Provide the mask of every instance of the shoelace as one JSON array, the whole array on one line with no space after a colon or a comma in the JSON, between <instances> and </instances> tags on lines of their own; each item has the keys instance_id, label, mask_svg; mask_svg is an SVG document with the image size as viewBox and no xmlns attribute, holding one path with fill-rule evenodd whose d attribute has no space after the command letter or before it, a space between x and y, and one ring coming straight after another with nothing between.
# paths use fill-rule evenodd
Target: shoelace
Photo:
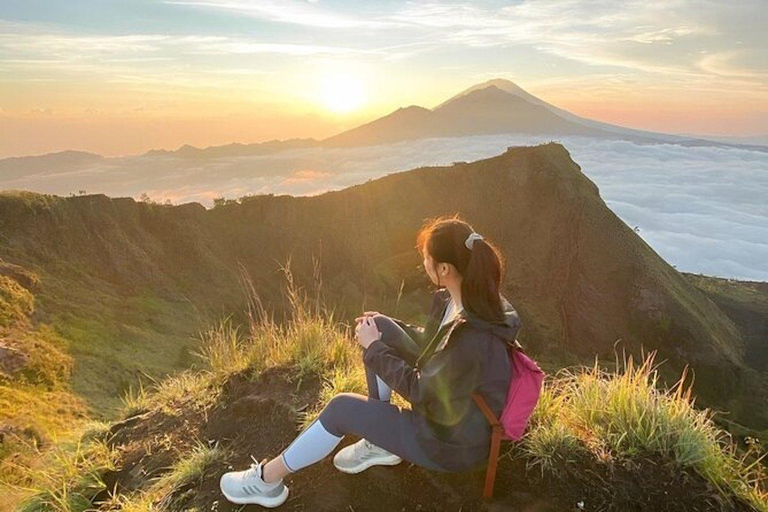
<instances>
[{"instance_id":1,"label":"shoelace","mask_svg":"<svg viewBox=\"0 0 768 512\"><path fill-rule=\"evenodd\" d=\"M247 478L258 478L258 473L257 469L260 465L260 462L256 460L253 456L254 455L250 455L251 458L254 462L250 464L250 465L249 469L243 474Z\"/></svg>"},{"instance_id":2,"label":"shoelace","mask_svg":"<svg viewBox=\"0 0 768 512\"><path fill-rule=\"evenodd\" d=\"M363 450L363 454L355 454L358 456L362 456L366 457L370 455L371 453L376 451L377 449L381 450L378 447L366 439L364 439L364 441L362 445Z\"/></svg>"}]
</instances>

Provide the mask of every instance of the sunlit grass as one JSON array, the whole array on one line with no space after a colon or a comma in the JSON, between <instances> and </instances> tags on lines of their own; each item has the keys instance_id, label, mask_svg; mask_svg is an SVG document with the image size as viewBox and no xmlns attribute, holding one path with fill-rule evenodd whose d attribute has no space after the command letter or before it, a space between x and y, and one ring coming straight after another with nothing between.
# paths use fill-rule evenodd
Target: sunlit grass
<instances>
[{"instance_id":1,"label":"sunlit grass","mask_svg":"<svg viewBox=\"0 0 768 512\"><path fill-rule=\"evenodd\" d=\"M41 455L40 464L30 470L29 480L33 483L24 489L30 495L19 505L20 512L70 512L87 510L92 507L91 500L95 495L106 488L101 477L103 472L115 470L118 456L97 433L105 429L101 426L73 443L60 443L53 449Z\"/></svg>"},{"instance_id":2,"label":"sunlit grass","mask_svg":"<svg viewBox=\"0 0 768 512\"><path fill-rule=\"evenodd\" d=\"M198 442L184 457L174 463L170 471L162 476L158 481L157 487L167 489L173 489L181 487L201 477L206 469L212 464L223 459L225 451L217 446L213 447Z\"/></svg>"},{"instance_id":3,"label":"sunlit grass","mask_svg":"<svg viewBox=\"0 0 768 512\"><path fill-rule=\"evenodd\" d=\"M122 410L123 416L128 417L139 413L148 407L150 399L150 391L140 379L136 387L130 385L126 393L121 397L122 405Z\"/></svg>"},{"instance_id":4,"label":"sunlit grass","mask_svg":"<svg viewBox=\"0 0 768 512\"><path fill-rule=\"evenodd\" d=\"M530 467L557 474L587 457L609 465L621 459L660 455L705 477L727 500L733 493L749 501L757 510L768 511L768 505L759 452L739 457L730 435L713 424L710 411L695 408L691 387L685 388L686 370L672 390L660 390L653 352L637 364L629 356L611 372L598 365L570 367L549 376L525 437L519 445ZM365 377L360 348L348 326L336 320L334 313L323 308L318 291L313 299L297 286L288 267L284 268L290 307L284 322L278 323L266 311L249 279L248 325L236 327L229 316L202 333L200 354L206 363L205 370L184 372L148 387L141 386L124 397L126 412L160 409L171 415L192 406L209 410L221 397L221 388L236 375L256 380L268 368L289 368L300 386L303 378L318 377L323 381L318 398L301 416L298 430L307 427L336 393L347 392L366 393ZM205 476L206 468L223 458L222 450L200 443L180 454L173 466L132 496L115 495L107 508L126 510L172 510L175 491ZM66 477L51 482L52 491L44 496L48 503L71 503L79 489L89 489L89 479L109 462L108 454L96 454L94 461L78 469L77 463L62 463ZM407 407L407 401L395 394L392 402ZM63 508L48 508L44 510L75 510ZM92 488L98 488L97 478Z\"/></svg>"},{"instance_id":5,"label":"sunlit grass","mask_svg":"<svg viewBox=\"0 0 768 512\"><path fill-rule=\"evenodd\" d=\"M623 358L623 369L610 372L600 368L596 361L594 366L562 370L547 381L522 445L533 466L540 466L541 470L558 471L565 461L576 459L579 455L590 454L604 461L653 454L665 456L682 467L692 468L708 480L726 497L733 493L748 500L759 510L768 510L768 495L760 484L765 478L760 469L760 455L750 461L737 455L731 436L712 422L711 411L695 409L691 386L685 387L687 367L673 389L665 390L659 388L657 367L653 363L656 352L652 352L639 364L634 363L631 356Z\"/></svg>"},{"instance_id":6,"label":"sunlit grass","mask_svg":"<svg viewBox=\"0 0 768 512\"><path fill-rule=\"evenodd\" d=\"M248 303L248 333L242 333L239 328L231 325L230 316L205 333L201 345L201 354L214 375L226 377L234 373L249 370L254 378L264 369L274 367L291 367L294 371L294 375L298 380L313 374L324 378L329 393L344 389L365 392L365 380L361 364L361 348L352 338L349 326L343 325L335 318L335 313L324 308L317 292L314 298L310 298L304 290L297 285L291 272L289 262L283 269L287 283L285 292L289 305L289 313L284 324L275 323L272 313L268 313L249 278L244 277L249 292ZM315 278L316 290L321 287L317 272Z\"/></svg>"},{"instance_id":7,"label":"sunlit grass","mask_svg":"<svg viewBox=\"0 0 768 512\"><path fill-rule=\"evenodd\" d=\"M344 392L354 392L363 394L367 394L367 389L364 372L361 366L357 365L356 366L342 367L329 370L325 373L323 386L318 401L310 408L306 411L302 413L300 425L302 429L308 427L317 417L325 406L336 394Z\"/></svg>"},{"instance_id":8,"label":"sunlit grass","mask_svg":"<svg viewBox=\"0 0 768 512\"><path fill-rule=\"evenodd\" d=\"M208 469L214 464L223 460L226 456L226 451L219 447L197 442L193 447L181 455L162 475L155 479L144 489L129 496L124 494L114 493L108 501L102 504L102 509L113 510L120 510L124 512L171 511L180 509L174 501L176 494L187 486L195 484L203 479Z\"/></svg>"},{"instance_id":9,"label":"sunlit grass","mask_svg":"<svg viewBox=\"0 0 768 512\"><path fill-rule=\"evenodd\" d=\"M204 408L212 404L217 400L220 389L220 383L215 380L210 372L186 370L160 381L153 381L152 385L148 387L141 382L136 388L129 388L128 392L122 397L123 406L122 417L129 417L139 413L154 409L161 410L170 415L180 414L184 405L190 404L195 407Z\"/></svg>"}]
</instances>

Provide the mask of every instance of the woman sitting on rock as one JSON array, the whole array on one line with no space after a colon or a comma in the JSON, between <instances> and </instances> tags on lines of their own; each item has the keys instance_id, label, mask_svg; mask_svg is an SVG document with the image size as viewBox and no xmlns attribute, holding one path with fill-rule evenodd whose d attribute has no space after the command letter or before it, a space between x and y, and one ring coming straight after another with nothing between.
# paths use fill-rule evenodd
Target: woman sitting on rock
<instances>
[{"instance_id":1,"label":"woman sitting on rock","mask_svg":"<svg viewBox=\"0 0 768 512\"><path fill-rule=\"evenodd\" d=\"M472 229L470 225L454 216L430 221L419 231L416 246L422 256L424 269L437 288L425 327L417 327L375 312L367 312L357 318L356 337L362 347L369 396L352 393L341 393L332 398L316 419L275 458L252 464L248 470L225 473L220 480L221 491L229 501L239 504L259 504L266 507L278 507L288 498L288 489L282 478L327 457L348 433L361 437L359 441L340 450L332 460L336 468L344 473L358 473L374 465L395 465L404 460L435 471L454 472L475 468L487 460L491 435L490 426L470 395L477 390L498 417L504 405L512 371L504 342L514 340L521 324L517 312L500 293L504 270L499 250ZM403 409L390 403L392 389L411 403L411 410Z\"/></svg>"}]
</instances>

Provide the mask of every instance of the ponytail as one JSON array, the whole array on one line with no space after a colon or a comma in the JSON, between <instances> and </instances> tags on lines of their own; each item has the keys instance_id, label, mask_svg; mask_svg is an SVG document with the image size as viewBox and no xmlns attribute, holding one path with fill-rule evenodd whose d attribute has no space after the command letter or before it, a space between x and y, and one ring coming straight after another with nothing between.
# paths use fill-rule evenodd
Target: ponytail
<instances>
[{"instance_id":1,"label":"ponytail","mask_svg":"<svg viewBox=\"0 0 768 512\"><path fill-rule=\"evenodd\" d=\"M465 310L487 321L504 321L504 310L500 293L500 287L504 277L504 262L502 254L495 245L483 237L478 235L470 225L458 218L458 214L451 217L445 216L428 220L419 232L417 239L417 247L422 254L425 249L437 263L451 263L462 276L461 291L461 301Z\"/></svg>"}]
</instances>

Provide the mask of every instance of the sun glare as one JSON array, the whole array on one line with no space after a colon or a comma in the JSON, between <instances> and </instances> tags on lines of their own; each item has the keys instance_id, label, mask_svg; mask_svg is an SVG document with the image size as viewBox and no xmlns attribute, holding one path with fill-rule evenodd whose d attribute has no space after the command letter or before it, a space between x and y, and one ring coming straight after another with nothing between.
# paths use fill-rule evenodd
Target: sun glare
<instances>
[{"instance_id":1,"label":"sun glare","mask_svg":"<svg viewBox=\"0 0 768 512\"><path fill-rule=\"evenodd\" d=\"M339 113L343 113L352 111L360 107L366 100L361 82L353 77L340 75L326 77L322 82L320 89L320 98L324 106L330 110Z\"/></svg>"}]
</instances>

